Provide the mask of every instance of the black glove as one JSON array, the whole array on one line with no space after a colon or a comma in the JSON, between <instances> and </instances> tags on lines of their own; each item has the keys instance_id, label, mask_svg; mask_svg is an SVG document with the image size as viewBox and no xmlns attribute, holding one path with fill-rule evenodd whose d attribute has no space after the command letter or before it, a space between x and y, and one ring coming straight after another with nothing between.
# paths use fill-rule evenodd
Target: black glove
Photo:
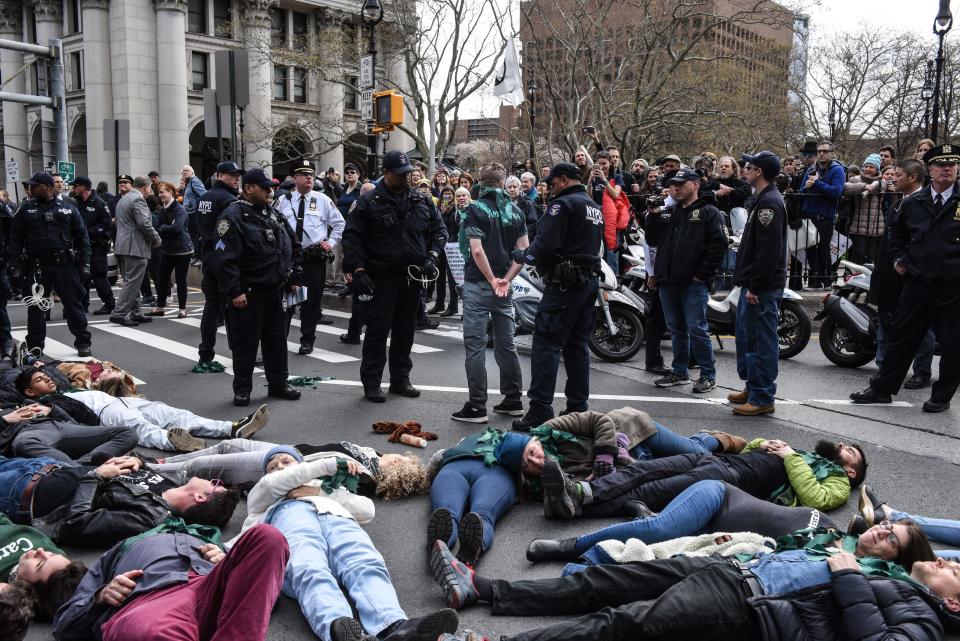
<instances>
[{"instance_id":1,"label":"black glove","mask_svg":"<svg viewBox=\"0 0 960 641\"><path fill-rule=\"evenodd\" d=\"M521 265L526 263L526 254L524 250L518 249L514 249L511 253L511 257L512 261Z\"/></svg>"},{"instance_id":2,"label":"black glove","mask_svg":"<svg viewBox=\"0 0 960 641\"><path fill-rule=\"evenodd\" d=\"M85 288L89 288L91 283L92 279L91 269L89 265L80 265L80 280L82 284Z\"/></svg>"},{"instance_id":3,"label":"black glove","mask_svg":"<svg viewBox=\"0 0 960 641\"><path fill-rule=\"evenodd\" d=\"M425 279L430 279L439 276L439 271L436 265L434 257L431 255L426 258L426 260L421 264L420 268L421 276Z\"/></svg>"},{"instance_id":4,"label":"black glove","mask_svg":"<svg viewBox=\"0 0 960 641\"><path fill-rule=\"evenodd\" d=\"M353 283L353 292L359 297L372 297L374 294L374 283L366 273L365 271L354 272Z\"/></svg>"}]
</instances>

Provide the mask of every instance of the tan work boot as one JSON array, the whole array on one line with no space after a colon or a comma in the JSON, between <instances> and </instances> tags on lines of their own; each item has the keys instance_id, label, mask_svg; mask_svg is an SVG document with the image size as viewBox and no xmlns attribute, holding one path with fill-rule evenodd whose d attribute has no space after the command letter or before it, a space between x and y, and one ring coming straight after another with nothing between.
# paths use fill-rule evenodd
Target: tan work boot
<instances>
[{"instance_id":1,"label":"tan work boot","mask_svg":"<svg viewBox=\"0 0 960 641\"><path fill-rule=\"evenodd\" d=\"M726 396L729 403L736 404L743 404L747 402L748 398L748 391L746 390L736 392L732 392Z\"/></svg>"},{"instance_id":2,"label":"tan work boot","mask_svg":"<svg viewBox=\"0 0 960 641\"><path fill-rule=\"evenodd\" d=\"M732 410L734 414L745 416L757 416L765 414L771 414L775 412L775 405L772 403L768 405L759 406L749 403L745 403L747 404L735 406Z\"/></svg>"},{"instance_id":3,"label":"tan work boot","mask_svg":"<svg viewBox=\"0 0 960 641\"><path fill-rule=\"evenodd\" d=\"M741 437L737 436L721 431L706 431L704 432L716 438L722 447L721 453L740 453L747 444L747 440Z\"/></svg>"}]
</instances>

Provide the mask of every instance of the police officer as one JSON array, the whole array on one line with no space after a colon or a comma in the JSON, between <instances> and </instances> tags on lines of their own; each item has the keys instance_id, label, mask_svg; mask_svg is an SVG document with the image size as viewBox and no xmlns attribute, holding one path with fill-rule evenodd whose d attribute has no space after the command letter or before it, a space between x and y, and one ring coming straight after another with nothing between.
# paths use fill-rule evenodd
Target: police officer
<instances>
[{"instance_id":1,"label":"police officer","mask_svg":"<svg viewBox=\"0 0 960 641\"><path fill-rule=\"evenodd\" d=\"M32 197L21 205L13 219L10 238L10 254L13 268L24 275L24 290L29 292L33 282L33 277L39 266L42 297L48 297L52 287L60 297L69 329L75 337L74 344L80 357L91 356L91 339L82 302L82 283L90 278L90 245L85 226L78 211L56 197L53 177L47 172L37 172L28 183L31 187ZM28 310L28 330L26 341L28 349L44 347L46 332L45 312L36 305L29 305Z\"/></svg>"},{"instance_id":2,"label":"police officer","mask_svg":"<svg viewBox=\"0 0 960 641\"><path fill-rule=\"evenodd\" d=\"M217 258L213 250L219 239L217 232L217 222L221 213L238 198L242 170L235 162L228 161L217 164L214 186L199 197L195 218L200 238L199 256L203 259L201 289L204 296L204 307L202 312L200 330L199 361L195 370L219 372L223 370L223 366L214 360L218 324L224 316L225 301L221 298L219 285L214 264Z\"/></svg>"},{"instance_id":3,"label":"police officer","mask_svg":"<svg viewBox=\"0 0 960 641\"><path fill-rule=\"evenodd\" d=\"M352 273L353 285L367 328L362 349L361 376L365 399L382 404L386 400L381 385L384 365L387 361L386 346L388 334L392 337L389 353L390 393L416 398L421 393L410 384L409 375L412 365L410 354L423 282L438 276L437 258L444 247L447 237L445 226L430 198L412 189L405 178L413 169L406 154L392 150L383 157L383 177L374 189L360 196L343 233L344 273Z\"/></svg>"},{"instance_id":4,"label":"police officer","mask_svg":"<svg viewBox=\"0 0 960 641\"><path fill-rule=\"evenodd\" d=\"M751 416L773 413L779 354L778 325L780 300L786 283L787 231L785 202L774 182L781 168L779 157L768 151L762 151L755 155L742 155L741 160L747 175L747 181L754 191L746 225L743 231L734 273L734 284L742 288L737 311L735 332L738 376L746 382L744 391L731 393L727 399L734 404L733 412L738 415Z\"/></svg>"},{"instance_id":5,"label":"police officer","mask_svg":"<svg viewBox=\"0 0 960 641\"><path fill-rule=\"evenodd\" d=\"M915 355L928 330L932 328L940 345L941 355L939 380L933 384L930 399L923 404L923 412L938 413L947 410L960 382L960 334L956 330L960 313L960 185L957 181L957 168L960 161L960 145L936 145L923 156L930 176L930 185L903 200L897 216L889 228L889 245L895 269L903 278L903 286L885 356L879 372L867 389L849 395L855 403L891 403L891 395L898 393Z\"/></svg>"},{"instance_id":6,"label":"police officer","mask_svg":"<svg viewBox=\"0 0 960 641\"><path fill-rule=\"evenodd\" d=\"M14 210L8 202L4 202L0 208L0 358L11 358L15 365L19 365L14 354L16 345L11 334L11 325L7 310L7 302L13 295L11 284L11 278L8 272L10 257L8 252L10 235L13 219Z\"/></svg>"},{"instance_id":7,"label":"police officer","mask_svg":"<svg viewBox=\"0 0 960 641\"><path fill-rule=\"evenodd\" d=\"M102 305L92 313L96 315L109 315L115 307L115 299L107 275L107 258L110 242L113 236L113 224L112 217L106 205L93 189L92 182L88 177L76 177L71 184L73 196L85 224L91 247L90 265L92 281ZM87 311L89 307L89 287L85 287L84 307Z\"/></svg>"},{"instance_id":8,"label":"police officer","mask_svg":"<svg viewBox=\"0 0 960 641\"><path fill-rule=\"evenodd\" d=\"M249 405L254 366L258 345L262 346L263 359L268 385L268 396L291 400L300 399L300 392L287 384L286 318L284 308L286 292L295 290L301 284L300 250L293 231L269 204L272 193L272 182L262 169L256 168L243 173L243 191L241 196L221 213L215 229L218 238L212 248L217 260L212 261L223 299L227 301L228 330L234 363L234 404L240 406Z\"/></svg>"},{"instance_id":9,"label":"police officer","mask_svg":"<svg viewBox=\"0 0 960 641\"><path fill-rule=\"evenodd\" d=\"M333 257L333 249L341 238L346 221L329 197L325 193L313 190L315 171L307 160L301 160L293 167L294 190L280 197L274 204L284 216L289 226L294 229L302 248L304 283L307 289L307 298L300 306L301 335L299 353L303 355L312 353L316 334L316 323L329 324L333 321L322 319L322 297L326 279L326 265ZM294 307L288 308L288 319L292 319Z\"/></svg>"},{"instance_id":10,"label":"police officer","mask_svg":"<svg viewBox=\"0 0 960 641\"><path fill-rule=\"evenodd\" d=\"M569 163L560 163L554 166L546 180L553 198L538 224L537 236L527 250L514 250L514 262L535 265L546 285L536 317L531 360L531 382L527 394L530 401L528 412L524 416L513 421L513 429L525 431L540 425L554 415L552 404L561 353L564 358L567 377L565 392L568 412L586 411L589 394L589 337L592 330L600 267L600 255L603 248L603 218L601 210L587 194L578 167Z\"/></svg>"}]
</instances>

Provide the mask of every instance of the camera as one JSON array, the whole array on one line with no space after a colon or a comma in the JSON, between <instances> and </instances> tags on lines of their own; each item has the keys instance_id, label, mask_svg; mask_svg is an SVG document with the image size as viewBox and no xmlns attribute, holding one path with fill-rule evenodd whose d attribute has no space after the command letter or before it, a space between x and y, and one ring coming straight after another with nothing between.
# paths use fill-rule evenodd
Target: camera
<instances>
[{"instance_id":1,"label":"camera","mask_svg":"<svg viewBox=\"0 0 960 641\"><path fill-rule=\"evenodd\" d=\"M586 134L590 135L594 134L596 130L594 126L587 126L582 128L582 134Z\"/></svg>"},{"instance_id":2,"label":"camera","mask_svg":"<svg viewBox=\"0 0 960 641\"><path fill-rule=\"evenodd\" d=\"M661 208L665 205L665 199L659 195L654 195L656 196L651 196L646 199L646 205L648 209L652 209Z\"/></svg>"}]
</instances>

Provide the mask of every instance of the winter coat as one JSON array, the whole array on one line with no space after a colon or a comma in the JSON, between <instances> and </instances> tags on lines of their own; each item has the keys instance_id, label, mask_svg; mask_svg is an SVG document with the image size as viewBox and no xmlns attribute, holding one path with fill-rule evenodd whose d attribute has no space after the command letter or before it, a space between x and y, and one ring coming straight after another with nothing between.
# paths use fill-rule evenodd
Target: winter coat
<instances>
[{"instance_id":1,"label":"winter coat","mask_svg":"<svg viewBox=\"0 0 960 641\"><path fill-rule=\"evenodd\" d=\"M817 455L798 451L783 460L790 486L769 499L775 503L791 506L800 505L824 511L832 510L846 503L851 491L850 481L843 468ZM745 454L759 449L766 440L759 438L748 443L741 453Z\"/></svg>"},{"instance_id":2,"label":"winter coat","mask_svg":"<svg viewBox=\"0 0 960 641\"><path fill-rule=\"evenodd\" d=\"M616 436L618 432L627 435L629 441L628 450L634 447L656 433L656 427L651 417L645 412L629 407L624 407L604 414L592 411L571 413L548 420L545 424L555 429L581 437L576 441L559 444L558 450L564 457L563 467L566 472L579 478L586 478L591 473L594 460L598 454L610 454L616 457L618 450ZM619 466L624 466L630 463L618 459L615 463Z\"/></svg>"},{"instance_id":3,"label":"winter coat","mask_svg":"<svg viewBox=\"0 0 960 641\"><path fill-rule=\"evenodd\" d=\"M838 205L844 188L846 171L840 163L832 160L830 165L824 172L820 172L816 163L807 168L801 181L799 192L812 195L802 199L802 211L805 218L822 218L828 220L835 220L837 213ZM818 178L810 189L806 187L807 176L812 173L818 173Z\"/></svg>"},{"instance_id":4,"label":"winter coat","mask_svg":"<svg viewBox=\"0 0 960 641\"><path fill-rule=\"evenodd\" d=\"M695 277L704 283L715 276L728 249L728 240L724 230L724 215L715 207L712 193L707 193L685 208L678 203L657 213L648 213L645 225L646 240L649 245L657 248L657 258L654 270L657 284L689 285Z\"/></svg>"},{"instance_id":5,"label":"winter coat","mask_svg":"<svg viewBox=\"0 0 960 641\"><path fill-rule=\"evenodd\" d=\"M162 208L158 211L159 223L158 231L162 242L161 250L164 255L178 255L189 254L193 252L193 246L187 229L188 217L184 207L174 200L169 207Z\"/></svg>"},{"instance_id":6,"label":"winter coat","mask_svg":"<svg viewBox=\"0 0 960 641\"><path fill-rule=\"evenodd\" d=\"M851 236L859 236L878 237L884 234L885 221L896 200L896 195L880 191L879 179L864 178L864 182L849 182L845 184L843 195L849 200L851 208L850 223L846 233Z\"/></svg>"}]
</instances>

